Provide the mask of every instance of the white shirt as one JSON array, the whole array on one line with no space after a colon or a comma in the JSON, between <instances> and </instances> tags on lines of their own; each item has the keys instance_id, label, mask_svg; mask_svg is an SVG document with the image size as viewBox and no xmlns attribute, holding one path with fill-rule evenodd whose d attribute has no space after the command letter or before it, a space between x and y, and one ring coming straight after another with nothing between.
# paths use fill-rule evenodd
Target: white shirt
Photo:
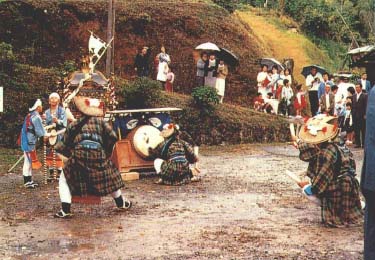
<instances>
[{"instance_id":1,"label":"white shirt","mask_svg":"<svg viewBox=\"0 0 375 260\"><path fill-rule=\"evenodd\" d=\"M354 87L352 88L356 87L351 83L340 82L342 83L338 84L338 90L337 95L342 96L343 100L346 100L348 91L346 90L350 87Z\"/></svg>"},{"instance_id":2,"label":"white shirt","mask_svg":"<svg viewBox=\"0 0 375 260\"><path fill-rule=\"evenodd\" d=\"M359 100L360 96L362 93L361 91L360 93L356 93L357 95L357 102Z\"/></svg>"},{"instance_id":3,"label":"white shirt","mask_svg":"<svg viewBox=\"0 0 375 260\"><path fill-rule=\"evenodd\" d=\"M362 89L365 90L366 90L366 81L368 80L365 80L361 79Z\"/></svg>"},{"instance_id":4,"label":"white shirt","mask_svg":"<svg viewBox=\"0 0 375 260\"><path fill-rule=\"evenodd\" d=\"M293 91L291 87L283 87L282 89L281 98L285 98L287 102L287 106L288 105L291 103L291 99L293 96Z\"/></svg>"},{"instance_id":5,"label":"white shirt","mask_svg":"<svg viewBox=\"0 0 375 260\"><path fill-rule=\"evenodd\" d=\"M269 73L265 72L262 71L258 73L257 77L258 87L261 87L262 86L262 82L267 78L268 74Z\"/></svg>"},{"instance_id":6,"label":"white shirt","mask_svg":"<svg viewBox=\"0 0 375 260\"><path fill-rule=\"evenodd\" d=\"M314 76L311 74L309 74L306 78L306 86L310 88L314 87L313 86L312 82L313 82L316 77L318 77L322 83L323 81L323 79L321 73L317 72L315 76ZM312 90L318 90L316 89L309 89ZM318 89L318 86L317 87Z\"/></svg>"}]
</instances>

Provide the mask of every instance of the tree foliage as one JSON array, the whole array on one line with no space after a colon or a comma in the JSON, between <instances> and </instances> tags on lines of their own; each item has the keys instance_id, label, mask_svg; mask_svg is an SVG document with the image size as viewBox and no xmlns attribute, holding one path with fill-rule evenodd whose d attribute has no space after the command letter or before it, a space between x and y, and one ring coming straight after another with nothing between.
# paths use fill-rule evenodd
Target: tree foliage
<instances>
[{"instance_id":1,"label":"tree foliage","mask_svg":"<svg viewBox=\"0 0 375 260\"><path fill-rule=\"evenodd\" d=\"M277 11L281 14L287 14L297 21L303 31L314 39L319 39L332 40L344 44L351 44L354 38L360 45L371 44L375 39L375 21L374 17L375 11L375 2L372 0L297 0L290 1L282 0L234 0L223 1L217 0L216 2L225 2L226 5L242 4L248 4L255 7L264 7L267 1L267 8L271 8Z\"/></svg>"}]
</instances>

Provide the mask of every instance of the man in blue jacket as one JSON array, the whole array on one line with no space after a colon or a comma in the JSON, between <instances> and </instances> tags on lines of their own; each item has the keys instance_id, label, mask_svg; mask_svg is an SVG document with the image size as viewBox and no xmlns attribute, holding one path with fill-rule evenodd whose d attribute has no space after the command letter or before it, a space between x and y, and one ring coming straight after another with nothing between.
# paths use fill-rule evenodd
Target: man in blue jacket
<instances>
[{"instance_id":1,"label":"man in blue jacket","mask_svg":"<svg viewBox=\"0 0 375 260\"><path fill-rule=\"evenodd\" d=\"M23 167L24 187L27 188L34 188L39 185L32 180L32 170L40 168L42 165L37 159L35 146L39 137L48 137L49 135L44 129L40 115L42 111L42 103L40 99L37 99L29 109L29 113L25 118L21 132L21 138L20 142L21 148L24 153L24 163Z\"/></svg>"},{"instance_id":2,"label":"man in blue jacket","mask_svg":"<svg viewBox=\"0 0 375 260\"><path fill-rule=\"evenodd\" d=\"M366 93L370 93L369 92L371 88L371 84L369 80L367 80L367 73L363 73L361 76L361 79L358 81L361 83L362 87L362 91Z\"/></svg>"},{"instance_id":3,"label":"man in blue jacket","mask_svg":"<svg viewBox=\"0 0 375 260\"><path fill-rule=\"evenodd\" d=\"M364 158L361 180L361 189L364 196L366 200L365 217L364 230L364 260L371 260L375 259L375 149L374 151L375 145L375 89L373 88L369 91L367 110L366 115L367 119L365 143Z\"/></svg>"}]
</instances>

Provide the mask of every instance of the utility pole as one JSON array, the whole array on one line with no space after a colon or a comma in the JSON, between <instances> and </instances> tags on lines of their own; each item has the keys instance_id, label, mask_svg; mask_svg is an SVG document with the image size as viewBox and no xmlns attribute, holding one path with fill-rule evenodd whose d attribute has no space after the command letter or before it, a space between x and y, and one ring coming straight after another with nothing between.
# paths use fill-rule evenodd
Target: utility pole
<instances>
[{"instance_id":1,"label":"utility pole","mask_svg":"<svg viewBox=\"0 0 375 260\"><path fill-rule=\"evenodd\" d=\"M114 36L115 34L115 0L108 0L108 13L107 34L107 43L109 43ZM106 76L109 77L114 71L114 40L113 40L110 47L112 47L107 50L106 65Z\"/></svg>"}]
</instances>

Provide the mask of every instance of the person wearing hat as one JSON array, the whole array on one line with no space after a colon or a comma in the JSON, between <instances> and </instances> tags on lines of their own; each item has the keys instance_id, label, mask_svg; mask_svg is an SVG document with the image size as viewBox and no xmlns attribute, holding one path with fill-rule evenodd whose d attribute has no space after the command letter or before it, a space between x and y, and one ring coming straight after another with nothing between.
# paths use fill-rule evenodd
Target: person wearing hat
<instances>
[{"instance_id":1,"label":"person wearing hat","mask_svg":"<svg viewBox=\"0 0 375 260\"><path fill-rule=\"evenodd\" d=\"M340 147L332 141L337 137L338 133L337 118L331 116L319 115L309 119L301 129L299 135L300 140L297 141L300 152L299 156L302 161L308 162L307 176L310 178L311 182L300 182L299 185L303 190L304 195L317 197L320 200L322 223L330 227L338 227L352 224L356 224L363 218L363 212L359 194L359 183L355 176L355 163L353 155L346 146Z\"/></svg>"},{"instance_id":2,"label":"person wearing hat","mask_svg":"<svg viewBox=\"0 0 375 260\"><path fill-rule=\"evenodd\" d=\"M39 137L48 137L49 135L44 129L40 115L42 111L42 103L40 99L35 100L37 101L33 101L28 114L25 118L22 128L20 136L20 144L21 148L24 153L23 177L24 179L24 187L30 189L35 188L39 185L32 180L32 169L39 169L42 165L37 158L35 146L37 141Z\"/></svg>"},{"instance_id":3,"label":"person wearing hat","mask_svg":"<svg viewBox=\"0 0 375 260\"><path fill-rule=\"evenodd\" d=\"M92 98L76 96L74 100L75 105L82 115L79 119L68 126L63 139L65 142L59 142L56 147L56 151L68 158L59 179L59 193L62 204L62 209L54 216L58 218L68 218L72 216L70 208L72 201L72 196L78 196L82 197L93 196L103 196L110 194L114 198L117 208L121 210L125 210L130 208L132 203L122 197L121 188L125 186L119 172L110 159L114 145L117 140L117 137L110 124L104 120L104 102Z\"/></svg>"},{"instance_id":4,"label":"person wearing hat","mask_svg":"<svg viewBox=\"0 0 375 260\"><path fill-rule=\"evenodd\" d=\"M47 126L55 124L54 130L58 132L62 132L67 126L67 119L66 115L65 110L60 104L60 97L58 93L54 92L49 95L49 101L50 109L46 110L43 116L45 120ZM53 170L52 166L53 163L51 159L53 157L50 149L47 153L47 162L49 169L50 174L49 179L51 179L53 174ZM59 175L61 174L63 164L61 159L58 156L56 159L57 170ZM63 137L63 133L57 134L57 140L51 143L55 143L57 141L61 141Z\"/></svg>"},{"instance_id":5,"label":"person wearing hat","mask_svg":"<svg viewBox=\"0 0 375 260\"><path fill-rule=\"evenodd\" d=\"M160 135L166 139L154 149L150 148L149 149L150 154L157 158L154 162L155 169L157 174L160 174L161 177L157 183L160 184L175 185L179 185L187 183L193 180L193 176L189 166L190 163L194 163L198 161L198 159L194 152L192 145L181 139L180 136L179 126L171 123L165 125Z\"/></svg>"}]
</instances>

